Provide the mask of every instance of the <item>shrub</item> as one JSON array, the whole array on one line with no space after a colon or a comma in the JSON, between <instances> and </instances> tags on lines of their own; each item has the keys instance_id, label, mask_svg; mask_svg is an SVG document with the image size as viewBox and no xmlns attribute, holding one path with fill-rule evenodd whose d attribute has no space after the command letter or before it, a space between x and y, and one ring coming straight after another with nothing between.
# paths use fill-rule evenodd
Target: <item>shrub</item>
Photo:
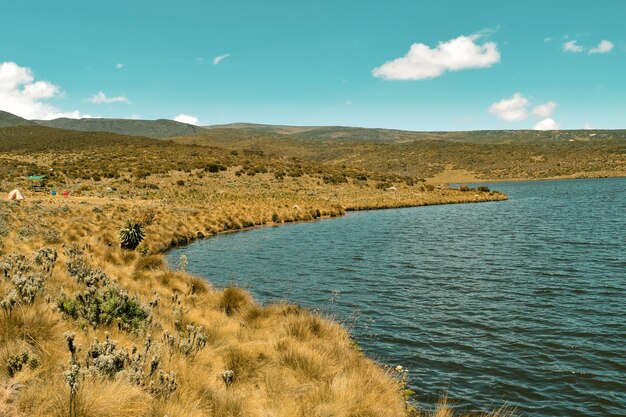
<instances>
[{"instance_id":1,"label":"shrub","mask_svg":"<svg viewBox=\"0 0 626 417\"><path fill-rule=\"evenodd\" d=\"M103 325L117 324L120 330L136 330L142 326L149 316L147 309L143 307L136 297L131 297L126 291L121 289L114 283L97 289L89 288L85 291L77 293L74 297L69 297L62 294L57 301L57 306L62 313L85 324L89 324L94 328Z\"/></svg>"},{"instance_id":2,"label":"shrub","mask_svg":"<svg viewBox=\"0 0 626 417\"><path fill-rule=\"evenodd\" d=\"M123 228L120 230L119 235L121 246L122 248L134 250L141 242L144 238L144 233L143 233L141 224L130 219L128 219L125 223Z\"/></svg>"},{"instance_id":3,"label":"shrub","mask_svg":"<svg viewBox=\"0 0 626 417\"><path fill-rule=\"evenodd\" d=\"M459 190L463 192L467 192L471 190L467 185L461 185L459 189Z\"/></svg>"},{"instance_id":4,"label":"shrub","mask_svg":"<svg viewBox=\"0 0 626 417\"><path fill-rule=\"evenodd\" d=\"M477 191L482 192L490 192L490 188L488 186L482 185L476 188Z\"/></svg>"},{"instance_id":5,"label":"shrub","mask_svg":"<svg viewBox=\"0 0 626 417\"><path fill-rule=\"evenodd\" d=\"M35 356L26 351L24 351L19 354L15 355L10 355L7 360L7 367L8 373L10 378L12 378L19 372L23 369L24 365L29 365L32 369L36 368L39 364L39 359Z\"/></svg>"},{"instance_id":6,"label":"shrub","mask_svg":"<svg viewBox=\"0 0 626 417\"><path fill-rule=\"evenodd\" d=\"M220 171L224 171L228 168L226 166L215 162L214 163L210 163L205 166L205 171L212 173L216 173Z\"/></svg>"},{"instance_id":7,"label":"shrub","mask_svg":"<svg viewBox=\"0 0 626 417\"><path fill-rule=\"evenodd\" d=\"M43 237L45 242L49 244L56 244L60 242L60 233L55 229L47 229L44 233Z\"/></svg>"},{"instance_id":8,"label":"shrub","mask_svg":"<svg viewBox=\"0 0 626 417\"><path fill-rule=\"evenodd\" d=\"M180 186L184 186L185 184L184 180L180 179L176 181L176 185Z\"/></svg>"},{"instance_id":9,"label":"shrub","mask_svg":"<svg viewBox=\"0 0 626 417\"><path fill-rule=\"evenodd\" d=\"M347 178L342 174L336 174L334 175L325 175L323 176L323 180L325 184L332 184L334 185L342 183L347 183Z\"/></svg>"},{"instance_id":10,"label":"shrub","mask_svg":"<svg viewBox=\"0 0 626 417\"><path fill-rule=\"evenodd\" d=\"M8 225L4 219L0 218L0 237L5 237L9 235L10 230Z\"/></svg>"}]
</instances>

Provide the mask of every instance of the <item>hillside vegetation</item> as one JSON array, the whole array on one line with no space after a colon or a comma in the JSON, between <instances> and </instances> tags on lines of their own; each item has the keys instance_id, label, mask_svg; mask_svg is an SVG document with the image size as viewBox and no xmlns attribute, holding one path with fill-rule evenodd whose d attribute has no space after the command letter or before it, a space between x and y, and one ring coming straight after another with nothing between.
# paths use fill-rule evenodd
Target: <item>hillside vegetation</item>
<instances>
[{"instance_id":1,"label":"hillside vegetation","mask_svg":"<svg viewBox=\"0 0 626 417\"><path fill-rule=\"evenodd\" d=\"M486 181L515 179L531 179L571 177L626 176L626 131L555 131L551 132L521 131L418 133L406 134L413 139L395 140L388 142L358 140L352 137L348 139L306 138L299 135L258 133L248 129L234 128L213 129L205 134L173 139L178 143L210 145L233 149L247 148L282 157L293 157L324 164L385 172L391 174L429 179L439 182Z\"/></svg>"},{"instance_id":2,"label":"hillside vegetation","mask_svg":"<svg viewBox=\"0 0 626 417\"><path fill-rule=\"evenodd\" d=\"M125 135L143 136L154 138L168 138L178 136L197 134L205 129L192 125L165 119L151 120L116 119L98 118L74 119L64 118L60 118L53 120L46 121L36 120L37 124L44 126L69 130L84 131L98 131L115 133Z\"/></svg>"},{"instance_id":3,"label":"hillside vegetation","mask_svg":"<svg viewBox=\"0 0 626 417\"><path fill-rule=\"evenodd\" d=\"M96 132L86 133L33 126L0 129L0 190L22 189L27 199L21 202L2 201L0 210L0 416L75 416L88 417L121 416L179 417L212 416L283 416L391 417L419 415L406 390L407 373L391 364L379 364L364 356L348 332L333 320L288 303L260 305L239 288L213 288L207 280L186 273L186 260L169 267L162 253L172 246L227 231L339 216L347 210L506 200L506 196L483 187L458 189L436 188L412 177L270 155L251 149L232 150ZM47 189L58 194L32 192L24 175L47 174ZM437 415L452 415L452 411L443 403Z\"/></svg>"},{"instance_id":4,"label":"hillside vegetation","mask_svg":"<svg viewBox=\"0 0 626 417\"><path fill-rule=\"evenodd\" d=\"M16 126L27 125L35 125L35 123L28 120L12 114L7 112L1 111L0 109L0 128Z\"/></svg>"}]
</instances>

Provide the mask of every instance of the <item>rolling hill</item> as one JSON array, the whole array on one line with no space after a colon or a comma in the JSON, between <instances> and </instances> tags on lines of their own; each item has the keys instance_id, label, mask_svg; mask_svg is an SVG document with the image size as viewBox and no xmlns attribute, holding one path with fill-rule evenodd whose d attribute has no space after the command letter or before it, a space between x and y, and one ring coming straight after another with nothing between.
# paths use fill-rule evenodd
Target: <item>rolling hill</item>
<instances>
[{"instance_id":1,"label":"rolling hill","mask_svg":"<svg viewBox=\"0 0 626 417\"><path fill-rule=\"evenodd\" d=\"M35 125L36 123L7 112L0 110L0 128L7 127L19 126L28 125Z\"/></svg>"},{"instance_id":2,"label":"rolling hill","mask_svg":"<svg viewBox=\"0 0 626 417\"><path fill-rule=\"evenodd\" d=\"M101 118L91 118L77 119L61 118L52 120L40 120L34 121L39 125L67 130L86 131L98 131L116 133L126 135L141 136L160 139L186 135L198 134L205 129L201 127L165 119L151 120L117 119Z\"/></svg>"},{"instance_id":3,"label":"rolling hill","mask_svg":"<svg viewBox=\"0 0 626 417\"><path fill-rule=\"evenodd\" d=\"M27 134L33 138L53 138L56 145L73 140L90 138L89 132L106 132L98 139L116 142L116 134L133 137L166 139L177 144L217 147L246 154L260 154L324 165L335 171L361 170L405 177L415 177L444 182L483 180L530 179L573 177L626 176L626 130L573 130L551 131L518 130L508 131L426 132L329 126L325 127L266 125L242 123L201 127L168 120L84 119L58 119L50 121L29 121L2 111L0 115L0 126L14 126L7 129L18 129L10 133L14 138ZM31 129L19 132L19 125L30 125ZM48 146L44 140L38 146ZM27 146L34 146L32 141Z\"/></svg>"},{"instance_id":4,"label":"rolling hill","mask_svg":"<svg viewBox=\"0 0 626 417\"><path fill-rule=\"evenodd\" d=\"M288 158L296 158L313 162L406 176L435 179L446 182L482 180L531 179L569 177L626 176L626 131L553 131L549 132L527 131L427 132L405 132L410 139L398 140L362 140L357 137L338 139L331 134L332 128L321 128L315 132L325 131L324 137L317 136L312 138L302 136L312 132L291 134L267 133L245 127L210 128L204 134L172 139L178 143L215 146L236 151L248 150Z\"/></svg>"}]
</instances>

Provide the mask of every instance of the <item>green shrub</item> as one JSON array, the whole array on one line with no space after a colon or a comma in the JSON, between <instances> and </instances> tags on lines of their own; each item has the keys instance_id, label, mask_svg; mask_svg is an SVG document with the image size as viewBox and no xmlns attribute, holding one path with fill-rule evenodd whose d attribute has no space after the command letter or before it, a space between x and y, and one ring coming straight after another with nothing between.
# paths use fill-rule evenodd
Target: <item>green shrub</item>
<instances>
[{"instance_id":1,"label":"green shrub","mask_svg":"<svg viewBox=\"0 0 626 417\"><path fill-rule=\"evenodd\" d=\"M133 250L137 248L137 247L145 237L144 233L143 233L141 224L130 219L128 219L125 223L123 228L120 230L119 235L121 246L122 248L127 249Z\"/></svg>"},{"instance_id":2,"label":"green shrub","mask_svg":"<svg viewBox=\"0 0 626 417\"><path fill-rule=\"evenodd\" d=\"M39 359L35 356L24 351L19 354L14 355L10 355L7 360L7 367L8 373L10 378L12 378L23 369L24 365L29 365L33 369L37 367L39 363Z\"/></svg>"},{"instance_id":3,"label":"green shrub","mask_svg":"<svg viewBox=\"0 0 626 417\"><path fill-rule=\"evenodd\" d=\"M44 233L43 238L44 236L44 241L49 244L56 244L60 242L60 233L55 229L47 229Z\"/></svg>"},{"instance_id":4,"label":"green shrub","mask_svg":"<svg viewBox=\"0 0 626 417\"><path fill-rule=\"evenodd\" d=\"M345 175L341 174L337 174L333 175L325 175L323 176L323 180L325 184L332 184L334 185L343 183L347 183L347 179Z\"/></svg>"},{"instance_id":5,"label":"green shrub","mask_svg":"<svg viewBox=\"0 0 626 417\"><path fill-rule=\"evenodd\" d=\"M62 313L85 324L88 324L95 328L101 325L117 324L120 330L135 330L141 327L149 315L146 308L144 308L136 297L132 297L125 291L113 283L96 289L92 287L71 297L62 294L57 301L57 306Z\"/></svg>"},{"instance_id":6,"label":"green shrub","mask_svg":"<svg viewBox=\"0 0 626 417\"><path fill-rule=\"evenodd\" d=\"M218 164L214 163L209 163L205 168L206 171L212 173L216 173L220 171Z\"/></svg>"}]
</instances>

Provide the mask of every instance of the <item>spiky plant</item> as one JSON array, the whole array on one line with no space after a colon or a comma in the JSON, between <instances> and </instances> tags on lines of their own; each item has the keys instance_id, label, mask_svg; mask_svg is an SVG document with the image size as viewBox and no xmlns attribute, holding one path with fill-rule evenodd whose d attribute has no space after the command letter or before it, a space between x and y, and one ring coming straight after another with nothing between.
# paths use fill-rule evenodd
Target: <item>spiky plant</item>
<instances>
[{"instance_id":1,"label":"spiky plant","mask_svg":"<svg viewBox=\"0 0 626 417\"><path fill-rule=\"evenodd\" d=\"M122 228L119 232L120 243L122 248L127 249L134 250L141 242L144 238L144 234L142 230L141 224L130 219L127 219Z\"/></svg>"}]
</instances>

